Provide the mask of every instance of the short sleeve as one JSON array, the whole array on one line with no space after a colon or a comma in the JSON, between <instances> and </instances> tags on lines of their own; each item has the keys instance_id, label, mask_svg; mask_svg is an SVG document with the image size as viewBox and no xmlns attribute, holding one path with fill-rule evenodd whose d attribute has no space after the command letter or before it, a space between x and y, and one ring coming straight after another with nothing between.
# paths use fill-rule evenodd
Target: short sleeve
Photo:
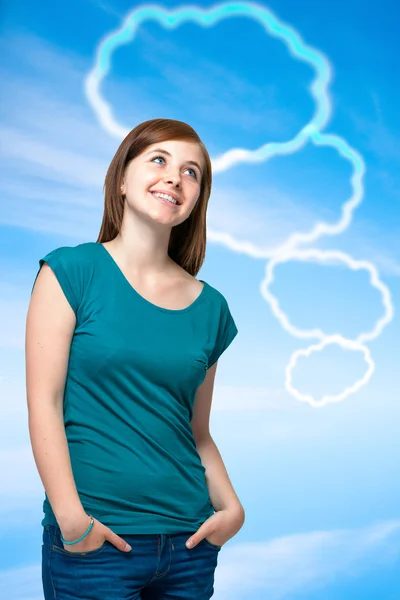
<instances>
[{"instance_id":1,"label":"short sleeve","mask_svg":"<svg viewBox=\"0 0 400 600\"><path fill-rule=\"evenodd\" d=\"M236 336L238 332L236 324L232 316L226 299L222 296L222 304L220 314L220 320L216 342L208 361L208 369L214 364L231 343Z\"/></svg>"},{"instance_id":2,"label":"short sleeve","mask_svg":"<svg viewBox=\"0 0 400 600\"><path fill-rule=\"evenodd\" d=\"M64 294L75 314L76 314L80 304L80 299L81 279L80 267L76 257L73 252L74 247L61 247L51 251L39 260L39 268L32 289L33 290L37 277L44 262L50 266L54 273Z\"/></svg>"}]
</instances>

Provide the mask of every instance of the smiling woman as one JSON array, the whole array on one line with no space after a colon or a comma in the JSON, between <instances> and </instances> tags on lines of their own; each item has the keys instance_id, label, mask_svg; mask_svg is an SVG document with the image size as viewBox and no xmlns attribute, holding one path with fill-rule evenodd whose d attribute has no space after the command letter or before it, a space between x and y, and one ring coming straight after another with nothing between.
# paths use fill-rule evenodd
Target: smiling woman
<instances>
[{"instance_id":1,"label":"smiling woman","mask_svg":"<svg viewBox=\"0 0 400 600\"><path fill-rule=\"evenodd\" d=\"M212 185L212 170L210 157L202 141L191 127L179 121L156 119L141 124L131 131L122 142L109 166L105 180L105 209L98 241L105 242L115 239L123 226L122 219L126 208L125 219L131 214L130 209L135 212L154 209L158 204L167 205L163 202L150 205L144 203L144 194L155 192L171 195L177 200L179 208L174 208L170 213L161 213L161 218L172 218L169 231L163 228L163 238L169 257L191 275L196 275L204 262L206 239L206 213ZM153 214L153 223L157 215Z\"/></svg>"},{"instance_id":2,"label":"smiling woman","mask_svg":"<svg viewBox=\"0 0 400 600\"><path fill-rule=\"evenodd\" d=\"M215 287L195 277L204 261L206 210L211 188L211 165L207 151L193 129L182 122L158 119L140 124L122 142L109 166L105 180L105 208L99 238L76 246L55 248L40 260L28 312L26 339L27 384L30 432L35 460L46 492L44 501L42 577L46 600L67 587L74 598L136 597L153 598L185 589L185 599L206 600L213 595L214 572L221 547L243 524L244 514L208 428L217 360L239 333L225 298ZM77 574L71 589L70 568Z\"/></svg>"}]
</instances>

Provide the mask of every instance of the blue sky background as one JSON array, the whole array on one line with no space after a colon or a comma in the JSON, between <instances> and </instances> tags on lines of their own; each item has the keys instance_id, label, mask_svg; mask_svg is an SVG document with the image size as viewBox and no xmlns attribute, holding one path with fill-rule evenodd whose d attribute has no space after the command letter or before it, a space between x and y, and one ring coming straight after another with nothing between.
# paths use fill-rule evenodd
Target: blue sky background
<instances>
[{"instance_id":1,"label":"blue sky background","mask_svg":"<svg viewBox=\"0 0 400 600\"><path fill-rule=\"evenodd\" d=\"M342 205L351 196L350 165L333 150L308 144L296 153L256 163L242 163L215 173L209 208L207 258L199 275L226 295L240 335L219 362L211 421L212 432L246 513L245 526L221 551L215 581L216 600L400 600L400 483L398 472L400 453L398 392L400 267L400 160L398 4L388 1L275 0L262 5L299 32L306 43L325 54L333 70L329 92L333 113L323 131L341 136L365 160L364 195L349 227L340 235L320 238L311 248L339 250L375 266L392 299L394 318L368 346L376 368L368 384L346 399L317 408L292 396L285 387L285 370L292 353L319 341L294 337L278 322L260 289L268 259L255 257L238 244L248 242L256 248L280 248L294 232L309 232L318 221L337 223ZM25 389L24 334L26 311L39 259L53 248L97 239L103 208L102 187L106 169L121 140L104 129L85 94L84 81L94 64L97 46L139 4L117 1L24 2L2 2L0 50L2 154L0 180L2 207L0 214L0 316L1 324L0 371L1 406L0 437L1 494L0 499L0 599L37 600L42 597L40 565L43 488L35 466L29 440ZM254 20L233 17L207 29L190 22L168 31L155 22L142 24L133 43L117 48L101 90L121 125L129 130L144 120L161 117L185 120L197 130L214 159L234 147L255 150L265 143L290 141L313 116L315 105L308 88L315 74L307 64L294 60L283 43L268 36ZM294 326L303 329L321 328L327 334L339 333L350 340L371 329L384 312L381 294L371 286L367 270L354 271L343 265L293 261L277 266L271 290ZM320 401L325 394L339 394L362 377L367 367L362 355L334 345L299 361L293 371L293 386ZM222 232L231 235L231 244L217 239ZM162 2L165 9L184 5Z\"/></svg>"}]
</instances>

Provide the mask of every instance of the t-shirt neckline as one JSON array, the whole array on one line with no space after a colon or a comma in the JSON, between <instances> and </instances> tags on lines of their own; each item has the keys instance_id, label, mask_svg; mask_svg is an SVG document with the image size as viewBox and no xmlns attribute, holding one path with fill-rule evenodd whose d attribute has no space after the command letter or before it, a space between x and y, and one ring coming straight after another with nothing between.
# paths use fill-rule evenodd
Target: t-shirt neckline
<instances>
[{"instance_id":1,"label":"t-shirt neckline","mask_svg":"<svg viewBox=\"0 0 400 600\"><path fill-rule=\"evenodd\" d=\"M102 250L108 257L111 264L125 283L125 284L138 299L153 309L170 314L179 314L188 312L203 301L206 295L208 289L208 285L206 281L199 279L203 284L203 287L200 293L190 305L181 309L170 309L163 307L157 305L148 300L138 292L128 280L117 263L110 253L101 242L94 242L95 245L101 246Z\"/></svg>"}]
</instances>

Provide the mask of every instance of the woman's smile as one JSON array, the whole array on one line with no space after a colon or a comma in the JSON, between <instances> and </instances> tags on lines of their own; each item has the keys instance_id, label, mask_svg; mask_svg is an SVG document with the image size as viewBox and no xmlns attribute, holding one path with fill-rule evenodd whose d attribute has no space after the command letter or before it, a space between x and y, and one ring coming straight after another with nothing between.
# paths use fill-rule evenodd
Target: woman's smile
<instances>
[{"instance_id":1,"label":"woman's smile","mask_svg":"<svg viewBox=\"0 0 400 600\"><path fill-rule=\"evenodd\" d=\"M180 205L174 203L170 201L151 192L150 193L156 200L165 205L167 205L173 208L174 208Z\"/></svg>"}]
</instances>

